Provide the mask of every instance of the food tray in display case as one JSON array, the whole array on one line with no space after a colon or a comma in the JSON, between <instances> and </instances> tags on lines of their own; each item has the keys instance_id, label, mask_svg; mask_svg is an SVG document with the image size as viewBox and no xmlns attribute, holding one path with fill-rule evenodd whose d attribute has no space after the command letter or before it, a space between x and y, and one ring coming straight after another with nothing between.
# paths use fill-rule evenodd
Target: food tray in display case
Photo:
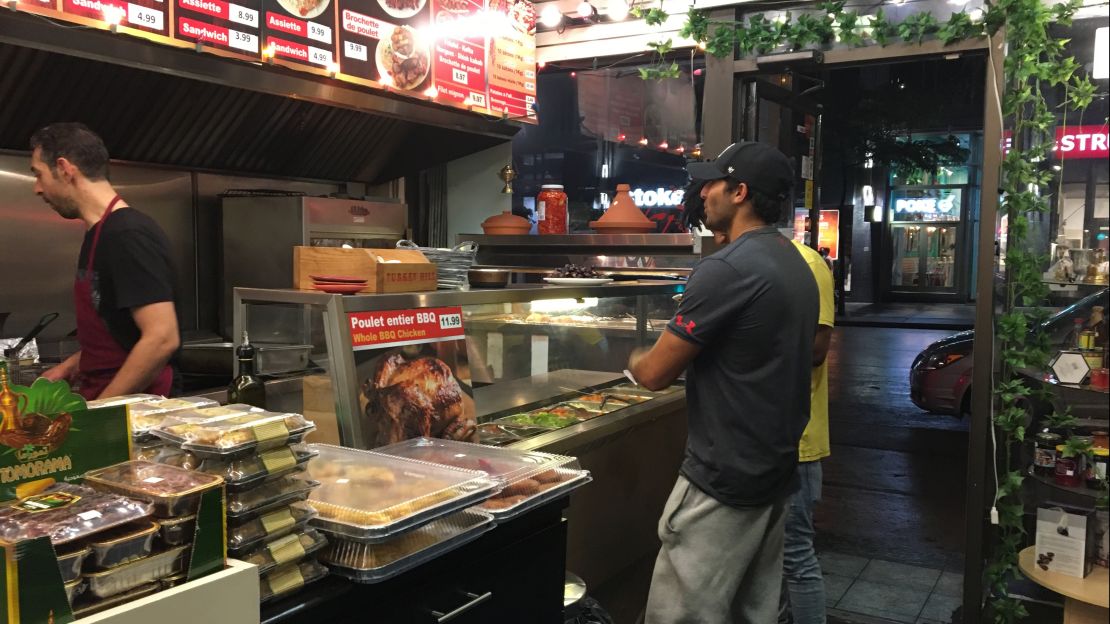
<instances>
[{"instance_id":1,"label":"food tray in display case","mask_svg":"<svg viewBox=\"0 0 1110 624\"><path fill-rule=\"evenodd\" d=\"M147 394L132 394L130 395L122 395L110 398L87 401L86 406L89 409L97 409L127 405L143 402L161 400L165 398L159 395Z\"/></svg>"},{"instance_id":2,"label":"food tray in display case","mask_svg":"<svg viewBox=\"0 0 1110 624\"><path fill-rule=\"evenodd\" d=\"M257 455L227 460L209 458L204 460L198 469L204 472L221 476L225 481L227 492L233 493L251 489L267 481L279 478L294 472L303 471L305 463L316 456L317 452L300 443L263 452Z\"/></svg>"},{"instance_id":3,"label":"food tray in display case","mask_svg":"<svg viewBox=\"0 0 1110 624\"><path fill-rule=\"evenodd\" d=\"M57 553L57 558L62 577L63 583L69 583L80 578L82 567L85 560L92 552L90 548L86 546L81 546L80 548L72 550L65 550Z\"/></svg>"},{"instance_id":4,"label":"food tray in display case","mask_svg":"<svg viewBox=\"0 0 1110 624\"><path fill-rule=\"evenodd\" d=\"M258 566L258 574L263 575L280 566L298 562L327 546L328 540L322 533L313 529L309 529L302 533L288 535L260 546L242 557L243 561Z\"/></svg>"},{"instance_id":5,"label":"food tray in display case","mask_svg":"<svg viewBox=\"0 0 1110 624\"><path fill-rule=\"evenodd\" d=\"M318 482L306 479L302 479L290 475L262 484L250 490L228 495L226 509L228 518L235 520L245 519L259 515L269 510L294 502L305 500L313 489L319 486Z\"/></svg>"},{"instance_id":6,"label":"food tray in display case","mask_svg":"<svg viewBox=\"0 0 1110 624\"><path fill-rule=\"evenodd\" d=\"M370 544L338 539L320 554L320 560L329 566L333 573L359 583L375 583L384 581L442 555L476 539L494 527L493 517L485 512L469 509L434 520L426 525L377 544Z\"/></svg>"},{"instance_id":7,"label":"food tray in display case","mask_svg":"<svg viewBox=\"0 0 1110 624\"><path fill-rule=\"evenodd\" d=\"M170 414L183 411L219 407L218 402L208 399L197 397L148 400L129 404L129 412L132 435L137 440L148 439L152 437L150 430L160 424L165 417Z\"/></svg>"},{"instance_id":8,"label":"food tray in display case","mask_svg":"<svg viewBox=\"0 0 1110 624\"><path fill-rule=\"evenodd\" d=\"M316 426L301 415L289 413L281 414L270 412L253 412L210 421L196 422L183 421L171 415L158 427L152 430L155 435L176 444L180 444L182 448L202 457L231 458L247 453L261 452L289 444L300 443Z\"/></svg>"},{"instance_id":9,"label":"food tray in display case","mask_svg":"<svg viewBox=\"0 0 1110 624\"><path fill-rule=\"evenodd\" d=\"M74 580L65 582L64 585L68 600L71 605L79 597L83 594L87 587L85 580L80 577Z\"/></svg>"},{"instance_id":10,"label":"food tray in display case","mask_svg":"<svg viewBox=\"0 0 1110 624\"><path fill-rule=\"evenodd\" d=\"M89 573L84 576L89 581L89 593L99 598L106 598L181 572L184 566L188 546L181 546L102 572Z\"/></svg>"},{"instance_id":11,"label":"food tray in display case","mask_svg":"<svg viewBox=\"0 0 1110 624\"><path fill-rule=\"evenodd\" d=\"M151 515L151 510L148 504L76 485L61 483L51 486L41 493L0 508L0 539L11 542L47 536L55 546L68 543Z\"/></svg>"},{"instance_id":12,"label":"food tray in display case","mask_svg":"<svg viewBox=\"0 0 1110 624\"><path fill-rule=\"evenodd\" d=\"M589 471L580 470L576 458L533 451L522 451L440 439L416 438L378 449L376 452L461 468L484 471L499 484L499 491L481 504L480 508L500 519L511 517L561 495L590 481Z\"/></svg>"},{"instance_id":13,"label":"food tray in display case","mask_svg":"<svg viewBox=\"0 0 1110 624\"><path fill-rule=\"evenodd\" d=\"M159 529L158 523L149 521L138 521L138 522L122 526L99 534L90 539L89 544L93 555L90 560L93 566L99 569L110 569L150 555L152 551L155 537Z\"/></svg>"},{"instance_id":14,"label":"food tray in display case","mask_svg":"<svg viewBox=\"0 0 1110 624\"><path fill-rule=\"evenodd\" d=\"M311 520L317 516L315 509L306 502L297 502L288 507L272 511L238 525L228 527L228 551L230 556L239 558L268 540L279 538L300 531Z\"/></svg>"},{"instance_id":15,"label":"food tray in display case","mask_svg":"<svg viewBox=\"0 0 1110 624\"><path fill-rule=\"evenodd\" d=\"M293 593L310 583L317 581L328 575L328 569L315 561L305 561L297 564L291 564L277 568L260 579L260 602L264 603L270 600Z\"/></svg>"},{"instance_id":16,"label":"food tray in display case","mask_svg":"<svg viewBox=\"0 0 1110 624\"><path fill-rule=\"evenodd\" d=\"M196 515L191 515L173 519L164 519L159 521L159 537L163 545L168 546L176 546L191 543L195 535L196 529Z\"/></svg>"},{"instance_id":17,"label":"food tray in display case","mask_svg":"<svg viewBox=\"0 0 1110 624\"><path fill-rule=\"evenodd\" d=\"M482 502L495 491L498 485L483 472L457 468L372 452L318 444L313 444L320 455L310 463L308 470L313 479L321 482L321 486L310 494L310 501L320 514L313 524L332 534L356 541L369 542L380 541L449 513Z\"/></svg>"},{"instance_id":18,"label":"food tray in display case","mask_svg":"<svg viewBox=\"0 0 1110 624\"><path fill-rule=\"evenodd\" d=\"M199 507L201 498L205 492L221 487L222 477L142 460L125 462L87 473L85 477L86 484L95 489L110 492L146 502L152 505L154 515L158 517L171 518L195 514Z\"/></svg>"}]
</instances>

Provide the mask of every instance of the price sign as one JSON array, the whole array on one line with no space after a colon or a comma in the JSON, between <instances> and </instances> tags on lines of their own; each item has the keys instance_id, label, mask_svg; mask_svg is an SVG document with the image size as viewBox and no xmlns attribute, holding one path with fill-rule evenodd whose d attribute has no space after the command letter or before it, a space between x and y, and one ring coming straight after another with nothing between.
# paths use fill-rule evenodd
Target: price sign
<instances>
[{"instance_id":1,"label":"price sign","mask_svg":"<svg viewBox=\"0 0 1110 624\"><path fill-rule=\"evenodd\" d=\"M314 40L325 43L331 43L332 39L331 29L329 27L321 25L315 22L308 22L308 38Z\"/></svg>"},{"instance_id":2,"label":"price sign","mask_svg":"<svg viewBox=\"0 0 1110 624\"><path fill-rule=\"evenodd\" d=\"M348 317L354 350L358 350L457 340L465 336L462 320L461 307L453 307L349 313Z\"/></svg>"},{"instance_id":3,"label":"price sign","mask_svg":"<svg viewBox=\"0 0 1110 624\"><path fill-rule=\"evenodd\" d=\"M324 50L310 46L308 48L308 60L312 63L325 66L332 64L332 52L328 50Z\"/></svg>"},{"instance_id":4,"label":"price sign","mask_svg":"<svg viewBox=\"0 0 1110 624\"><path fill-rule=\"evenodd\" d=\"M258 28L259 24L259 16L258 11L234 4L229 4L229 13L228 17L229 21L242 25L254 28Z\"/></svg>"},{"instance_id":5,"label":"price sign","mask_svg":"<svg viewBox=\"0 0 1110 624\"><path fill-rule=\"evenodd\" d=\"M362 44L352 41L344 41L344 56L364 62L368 60L368 47Z\"/></svg>"},{"instance_id":6,"label":"price sign","mask_svg":"<svg viewBox=\"0 0 1110 624\"><path fill-rule=\"evenodd\" d=\"M140 26L154 30L161 31L164 26L164 13L159 10L149 8L134 4L128 4L128 22L135 25Z\"/></svg>"},{"instance_id":7,"label":"price sign","mask_svg":"<svg viewBox=\"0 0 1110 624\"><path fill-rule=\"evenodd\" d=\"M229 46L233 48L254 53L259 53L259 39L256 35L234 30L229 30Z\"/></svg>"},{"instance_id":8,"label":"price sign","mask_svg":"<svg viewBox=\"0 0 1110 624\"><path fill-rule=\"evenodd\" d=\"M461 314L455 313L450 314L444 314L439 316L439 324L440 328L445 330L450 329L457 329L462 327L462 321Z\"/></svg>"}]
</instances>

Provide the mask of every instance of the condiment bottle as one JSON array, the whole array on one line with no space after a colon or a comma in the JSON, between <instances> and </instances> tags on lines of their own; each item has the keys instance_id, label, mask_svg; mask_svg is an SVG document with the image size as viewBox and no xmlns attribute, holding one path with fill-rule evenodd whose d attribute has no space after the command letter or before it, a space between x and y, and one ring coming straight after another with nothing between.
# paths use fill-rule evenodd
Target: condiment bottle
<instances>
[{"instance_id":1,"label":"condiment bottle","mask_svg":"<svg viewBox=\"0 0 1110 624\"><path fill-rule=\"evenodd\" d=\"M567 205L568 199L562 185L543 185L536 199L537 233L542 234L568 234L568 209Z\"/></svg>"},{"instance_id":2,"label":"condiment bottle","mask_svg":"<svg viewBox=\"0 0 1110 624\"><path fill-rule=\"evenodd\" d=\"M265 409L266 404L265 384L255 376L254 367L256 350L249 342L247 331L243 332L243 342L236 349L236 355L238 362L238 375L231 383L228 388L228 403L243 403Z\"/></svg>"}]
</instances>

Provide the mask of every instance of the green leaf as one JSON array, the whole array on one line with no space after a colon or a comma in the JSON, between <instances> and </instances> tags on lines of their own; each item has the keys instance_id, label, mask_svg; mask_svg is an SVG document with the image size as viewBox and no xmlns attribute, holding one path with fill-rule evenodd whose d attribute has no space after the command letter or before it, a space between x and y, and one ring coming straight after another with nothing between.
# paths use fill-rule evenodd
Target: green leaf
<instances>
[{"instance_id":1,"label":"green leaf","mask_svg":"<svg viewBox=\"0 0 1110 624\"><path fill-rule=\"evenodd\" d=\"M688 11L686 21L680 31L678 36L691 39L698 43L707 42L710 23L708 12L692 8Z\"/></svg>"},{"instance_id":2,"label":"green leaf","mask_svg":"<svg viewBox=\"0 0 1110 624\"><path fill-rule=\"evenodd\" d=\"M46 415L55 415L85 409L85 400L79 395L73 392L65 381L50 381L40 377L34 381L30 387L15 385L10 386L13 392L27 396L27 404L23 410L24 414L36 413Z\"/></svg>"}]
</instances>

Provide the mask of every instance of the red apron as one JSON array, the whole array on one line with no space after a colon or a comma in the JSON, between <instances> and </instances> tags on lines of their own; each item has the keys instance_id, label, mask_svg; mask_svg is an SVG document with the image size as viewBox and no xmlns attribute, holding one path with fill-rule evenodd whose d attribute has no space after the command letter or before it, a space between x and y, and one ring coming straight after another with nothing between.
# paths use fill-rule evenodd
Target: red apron
<instances>
[{"instance_id":1,"label":"red apron","mask_svg":"<svg viewBox=\"0 0 1110 624\"><path fill-rule=\"evenodd\" d=\"M117 195L110 203L107 210L94 228L92 243L89 249L84 275L77 275L74 284L74 301L77 325L77 336L81 351L79 367L80 394L88 400L96 399L110 383L123 365L129 354L115 339L99 314L93 301L93 289L94 261L102 227L121 198ZM144 392L168 397L171 389L173 376L172 369L168 364Z\"/></svg>"}]
</instances>

